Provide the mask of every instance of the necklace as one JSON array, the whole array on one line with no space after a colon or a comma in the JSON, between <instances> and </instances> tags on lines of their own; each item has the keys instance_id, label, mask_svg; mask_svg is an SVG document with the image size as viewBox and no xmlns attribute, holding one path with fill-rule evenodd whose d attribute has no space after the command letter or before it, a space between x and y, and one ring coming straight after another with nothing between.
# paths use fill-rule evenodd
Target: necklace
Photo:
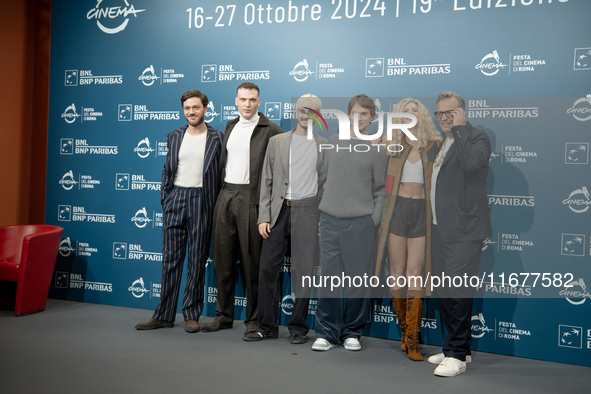
<instances>
[{"instance_id":1,"label":"necklace","mask_svg":"<svg viewBox=\"0 0 591 394\"><path fill-rule=\"evenodd\" d=\"M444 161L445 157L451 146L450 142L449 144L450 139L448 137L445 141L444 145L441 149L438 155L434 164L434 167L439 167L442 163Z\"/></svg>"}]
</instances>

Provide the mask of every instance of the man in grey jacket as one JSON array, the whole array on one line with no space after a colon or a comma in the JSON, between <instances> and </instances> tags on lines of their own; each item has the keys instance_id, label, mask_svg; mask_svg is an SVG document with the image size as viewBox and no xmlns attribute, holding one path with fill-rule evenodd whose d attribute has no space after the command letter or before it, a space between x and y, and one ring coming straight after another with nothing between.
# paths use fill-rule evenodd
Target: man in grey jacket
<instances>
[{"instance_id":1,"label":"man in grey jacket","mask_svg":"<svg viewBox=\"0 0 591 394\"><path fill-rule=\"evenodd\" d=\"M278 338L278 327L279 275L281 266L291 240L292 293L290 297L295 298L292 312L288 327L290 334L289 341L293 344L301 344L307 341L306 335L309 329L306 323L309 302L310 288L302 287L301 276L312 276L317 254L318 230L318 195L324 181L318 174L323 166L323 154L318 147L327 140L315 134L308 136L308 124L312 122L311 110L319 112L321 108L321 100L316 96L308 94L301 97L296 104L297 127L290 132L272 137L269 142L262 171L259 210L258 229L263 239L258 293L259 323L257 330L244 336L244 341L257 341Z\"/></svg>"}]
</instances>

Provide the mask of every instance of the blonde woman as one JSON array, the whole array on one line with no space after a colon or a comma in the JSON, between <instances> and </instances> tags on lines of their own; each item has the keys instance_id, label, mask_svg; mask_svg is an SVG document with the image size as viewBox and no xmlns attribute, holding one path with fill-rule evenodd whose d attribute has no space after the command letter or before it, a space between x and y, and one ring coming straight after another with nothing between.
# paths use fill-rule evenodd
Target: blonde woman
<instances>
[{"instance_id":1,"label":"blonde woman","mask_svg":"<svg viewBox=\"0 0 591 394\"><path fill-rule=\"evenodd\" d=\"M390 277L387 282L401 329L401 349L406 352L411 360L422 361L418 340L422 319L424 276L431 269L430 236L431 211L430 192L432 170L442 137L438 132L424 105L416 99L406 98L394 107L395 113L408 113L417 117L417 124L408 130L418 139L412 140L400 130L394 130L391 141L384 136L382 142L387 145L398 144L404 148L391 149L387 171L386 186L377 256L376 276L383 272ZM411 123L411 118L394 119L396 124Z\"/></svg>"}]
</instances>

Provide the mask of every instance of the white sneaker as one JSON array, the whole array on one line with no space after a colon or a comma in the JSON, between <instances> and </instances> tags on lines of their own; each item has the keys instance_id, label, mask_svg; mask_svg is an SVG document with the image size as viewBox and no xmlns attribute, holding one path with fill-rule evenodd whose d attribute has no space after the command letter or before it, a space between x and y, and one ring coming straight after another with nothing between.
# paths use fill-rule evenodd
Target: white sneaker
<instances>
[{"instance_id":1,"label":"white sneaker","mask_svg":"<svg viewBox=\"0 0 591 394\"><path fill-rule=\"evenodd\" d=\"M344 340L344 347L346 350L353 351L359 351L361 350L361 346L359 340L356 338L351 337Z\"/></svg>"},{"instance_id":2,"label":"white sneaker","mask_svg":"<svg viewBox=\"0 0 591 394\"><path fill-rule=\"evenodd\" d=\"M434 355L433 355L428 358L428 362L432 364L438 365L443 361L445 357L443 353L439 353ZM466 363L470 363L472 360L472 359L471 355L467 355L466 358Z\"/></svg>"},{"instance_id":3,"label":"white sneaker","mask_svg":"<svg viewBox=\"0 0 591 394\"><path fill-rule=\"evenodd\" d=\"M445 357L439 366L434 370L434 375L438 376L447 377L451 377L456 376L466 371L466 362L458 360L458 359L450 357Z\"/></svg>"},{"instance_id":4,"label":"white sneaker","mask_svg":"<svg viewBox=\"0 0 591 394\"><path fill-rule=\"evenodd\" d=\"M331 349L332 348L338 346L332 344L325 339L323 338L317 338L313 344L312 346L312 350L319 351L327 351Z\"/></svg>"}]
</instances>

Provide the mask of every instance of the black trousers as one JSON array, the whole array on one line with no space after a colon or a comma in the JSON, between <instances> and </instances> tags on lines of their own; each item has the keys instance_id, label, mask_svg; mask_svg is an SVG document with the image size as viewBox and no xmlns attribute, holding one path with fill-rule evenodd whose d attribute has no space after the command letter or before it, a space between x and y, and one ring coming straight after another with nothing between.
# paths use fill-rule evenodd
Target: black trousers
<instances>
[{"instance_id":1,"label":"black trousers","mask_svg":"<svg viewBox=\"0 0 591 394\"><path fill-rule=\"evenodd\" d=\"M291 282L292 295L295 299L291 316L288 325L290 334L306 335L309 330L306 320L308 313L310 290L309 286L302 286L302 276L312 276L318 253L318 210L316 204L312 205L300 206L296 204L291 207L283 205L276 221L267 239L263 240L261 258L258 300L259 323L258 330L268 335L275 335L278 331L279 303L281 299L281 288L279 278L281 267L289 245L291 243ZM313 201L317 200L314 196Z\"/></svg>"},{"instance_id":2,"label":"black trousers","mask_svg":"<svg viewBox=\"0 0 591 394\"><path fill-rule=\"evenodd\" d=\"M187 188L175 187L163 202L163 225L162 268L161 300L153 315L154 319L166 321L175 321L179 290L186 251L188 244L188 273L186 285L183 297L182 312L185 320L198 320L202 311L204 299L204 272L209 250L211 233L203 209L203 203L202 188Z\"/></svg>"},{"instance_id":3,"label":"black trousers","mask_svg":"<svg viewBox=\"0 0 591 394\"><path fill-rule=\"evenodd\" d=\"M219 194L214 211L213 234L213 265L218 289L215 318L223 323L233 323L235 284L236 272L235 268L238 257L238 251L240 251L245 277L247 299L245 325L251 322L258 322L257 317L258 313L257 302L261 248L262 239L257 229L258 205L250 204L249 197L249 185L235 185L226 183Z\"/></svg>"},{"instance_id":4,"label":"black trousers","mask_svg":"<svg viewBox=\"0 0 591 394\"><path fill-rule=\"evenodd\" d=\"M473 301L473 297L476 289L469 286L462 286L450 285L446 282L444 287L435 288L435 294L439 299L443 323L448 332L443 347L443 352L446 357L452 357L464 361L466 356L471 354L470 347L472 341L471 330L471 321ZM480 260L483 240L463 242L444 242L441 238L438 226L432 225L432 275L441 278L449 276L453 282L453 277L463 277L465 273L468 278L479 274Z\"/></svg>"}]
</instances>

